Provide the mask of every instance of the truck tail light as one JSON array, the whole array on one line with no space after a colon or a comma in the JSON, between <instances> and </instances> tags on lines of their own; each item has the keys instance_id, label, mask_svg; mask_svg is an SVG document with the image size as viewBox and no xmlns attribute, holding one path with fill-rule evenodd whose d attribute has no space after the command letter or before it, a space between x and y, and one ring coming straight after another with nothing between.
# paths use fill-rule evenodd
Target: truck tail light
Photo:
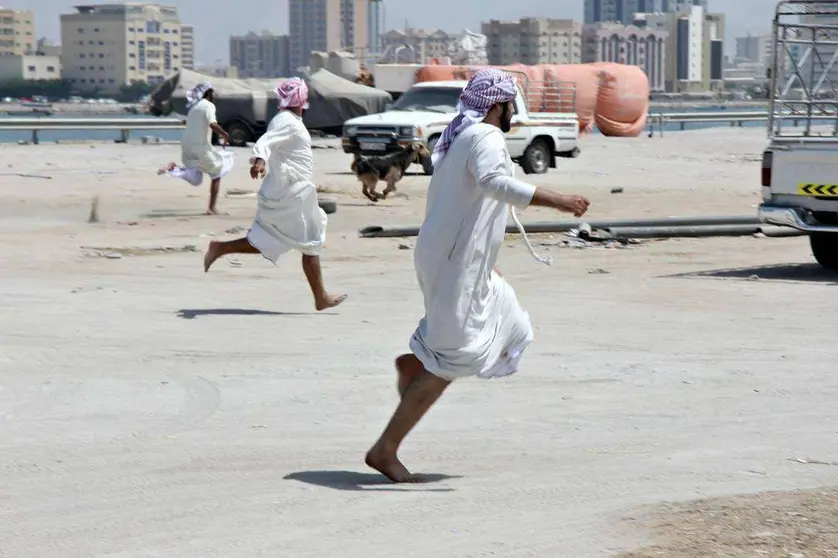
<instances>
[{"instance_id":1,"label":"truck tail light","mask_svg":"<svg viewBox=\"0 0 838 558\"><path fill-rule=\"evenodd\" d=\"M764 187L770 187L772 175L773 153L771 150L765 150L763 154L762 160L761 175L761 185Z\"/></svg>"}]
</instances>

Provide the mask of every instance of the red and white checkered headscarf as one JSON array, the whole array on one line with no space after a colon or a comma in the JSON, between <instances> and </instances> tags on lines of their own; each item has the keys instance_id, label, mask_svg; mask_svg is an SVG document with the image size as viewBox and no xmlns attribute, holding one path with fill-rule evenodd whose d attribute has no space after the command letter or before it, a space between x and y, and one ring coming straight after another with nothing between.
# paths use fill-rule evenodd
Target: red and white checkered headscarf
<instances>
[{"instance_id":1,"label":"red and white checkered headscarf","mask_svg":"<svg viewBox=\"0 0 838 558\"><path fill-rule=\"evenodd\" d=\"M518 92L516 78L502 71L492 68L485 68L476 72L461 93L457 107L459 113L443 132L434 149L431 162L435 165L439 163L450 148L453 142L465 129L474 124L483 121L491 108L498 103L505 103L515 99Z\"/></svg>"},{"instance_id":2,"label":"red and white checkered headscarf","mask_svg":"<svg viewBox=\"0 0 838 558\"><path fill-rule=\"evenodd\" d=\"M278 101L279 109L294 108L300 107L307 110L309 106L308 100L309 90L307 84L301 78L292 78L285 81L278 86L275 91Z\"/></svg>"}]
</instances>

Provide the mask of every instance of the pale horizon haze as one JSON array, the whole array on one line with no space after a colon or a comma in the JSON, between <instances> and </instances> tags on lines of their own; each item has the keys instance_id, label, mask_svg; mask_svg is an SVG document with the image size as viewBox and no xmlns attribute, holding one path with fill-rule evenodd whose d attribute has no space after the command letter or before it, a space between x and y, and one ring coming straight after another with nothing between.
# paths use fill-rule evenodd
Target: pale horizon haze
<instances>
[{"instance_id":1,"label":"pale horizon haze","mask_svg":"<svg viewBox=\"0 0 838 558\"><path fill-rule=\"evenodd\" d=\"M491 19L516 19L523 17L571 18L581 21L583 17L583 0L519 0L503 3L489 3L484 0L420 0L385 0L386 8L385 29L410 27L439 28L450 33L466 29L479 32L481 21ZM228 62L228 36L265 30L281 34L288 33L288 0L268 2L256 0L237 0L233 9L210 8L210 4L204 0L171 0L157 3L177 6L181 21L195 26L196 64L213 64L218 60ZM725 51L732 54L734 37L769 32L776 0L710 0L709 7L711 11L724 13L726 17ZM60 42L59 14L73 13L73 6L85 4L61 0L0 0L2 7L34 11L37 36ZM93 4L108 2L89 2Z\"/></svg>"}]
</instances>

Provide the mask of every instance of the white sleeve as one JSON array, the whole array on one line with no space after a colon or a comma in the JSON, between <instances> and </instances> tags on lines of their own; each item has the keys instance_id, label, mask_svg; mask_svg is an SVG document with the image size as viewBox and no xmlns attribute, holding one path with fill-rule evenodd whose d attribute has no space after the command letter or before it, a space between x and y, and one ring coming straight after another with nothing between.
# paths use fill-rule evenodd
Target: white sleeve
<instances>
[{"instance_id":1,"label":"white sleeve","mask_svg":"<svg viewBox=\"0 0 838 558\"><path fill-rule=\"evenodd\" d=\"M525 209L531 203L536 187L509 176L507 172L507 154L506 141L503 135L493 131L478 139L468 157L467 166L484 195L503 202L508 203L520 209Z\"/></svg>"},{"instance_id":2,"label":"white sleeve","mask_svg":"<svg viewBox=\"0 0 838 558\"><path fill-rule=\"evenodd\" d=\"M205 112L205 116L208 122L208 126L217 123L216 112L216 108L214 104L208 101L206 104Z\"/></svg>"},{"instance_id":3,"label":"white sleeve","mask_svg":"<svg viewBox=\"0 0 838 558\"><path fill-rule=\"evenodd\" d=\"M251 163L257 158L261 159L267 162L269 159L272 151L293 137L293 127L274 118L270 123L267 130L257 141L253 148L252 153Z\"/></svg>"}]
</instances>

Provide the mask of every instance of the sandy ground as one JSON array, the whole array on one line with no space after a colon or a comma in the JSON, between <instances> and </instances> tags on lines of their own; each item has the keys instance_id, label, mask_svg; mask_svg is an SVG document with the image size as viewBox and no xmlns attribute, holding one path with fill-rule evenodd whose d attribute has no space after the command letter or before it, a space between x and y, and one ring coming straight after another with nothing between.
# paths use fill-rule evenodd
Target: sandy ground
<instances>
[{"instance_id":1,"label":"sandy ground","mask_svg":"<svg viewBox=\"0 0 838 558\"><path fill-rule=\"evenodd\" d=\"M696 510L734 504L683 504L699 499L838 486L838 454L834 326L836 282L812 263L806 239L739 238L653 242L625 249L551 247L558 235L537 238L538 249L557 258L551 269L532 261L517 236L510 236L499 263L535 322L536 336L520 375L496 382L463 381L450 390L403 446L404 462L437 482L409 487L392 486L363 466L362 459L397 403L391 359L404 350L423 308L412 268L412 239L360 239L356 231L366 225L420 224L427 177L407 176L396 197L373 207L361 195L345 154L328 148L316 151L320 187L341 206L331 218L324 271L329 287L351 297L335 312L316 314L295 255L275 268L257 256L223 259L205 276L200 265L209 238L231 238L251 221L255 199L241 196L221 199L222 217L202 217L207 192L154 174L158 166L179 155L177 146L99 145L3 146L0 178L0 445L0 555L14 557L266 556L555 557L609 556L633 550L671 556L739 555L673 546L687 529L736 529L746 535L768 531L795 546L794 521L764 527L756 514L749 525L713 524ZM761 130L716 129L629 140L586 138L581 156L533 182L590 196L591 219L752 214L758 201L759 156L765 141ZM795 512L792 495L759 496L771 518ZM221 187L254 190L240 151L238 167ZM818 548L768 547L771 556L826 556ZM92 197L99 196L101 224L87 224ZM524 220L547 220L553 214L529 210ZM821 515L836 513L833 496Z\"/></svg>"},{"instance_id":2,"label":"sandy ground","mask_svg":"<svg viewBox=\"0 0 838 558\"><path fill-rule=\"evenodd\" d=\"M834 558L838 553L838 490L833 488L807 491L771 492L734 496L681 504L661 506L654 512L657 535L662 542L634 552L620 554L620 558L633 558L715 556L748 558L758 556L773 556L787 558L815 557Z\"/></svg>"}]
</instances>

